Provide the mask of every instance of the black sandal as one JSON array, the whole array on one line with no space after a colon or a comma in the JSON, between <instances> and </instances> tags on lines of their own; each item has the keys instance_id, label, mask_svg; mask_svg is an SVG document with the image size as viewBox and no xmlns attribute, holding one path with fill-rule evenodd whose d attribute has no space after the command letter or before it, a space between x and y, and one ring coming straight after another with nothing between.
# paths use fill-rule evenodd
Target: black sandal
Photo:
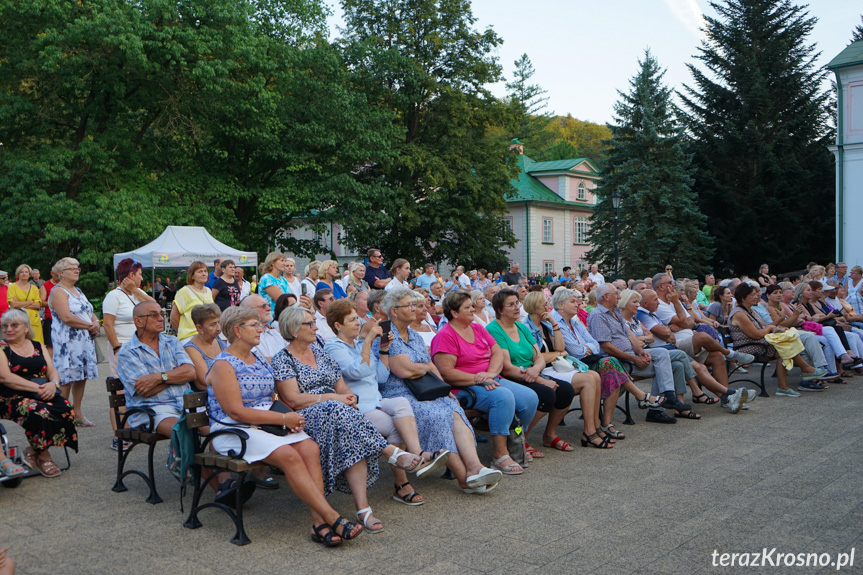
<instances>
[{"instance_id":1,"label":"black sandal","mask_svg":"<svg viewBox=\"0 0 863 575\"><path fill-rule=\"evenodd\" d=\"M700 394L702 395L692 396L692 403L699 404L712 405L718 403L719 399L715 397L710 397L706 394Z\"/></svg>"},{"instance_id":2,"label":"black sandal","mask_svg":"<svg viewBox=\"0 0 863 575\"><path fill-rule=\"evenodd\" d=\"M682 410L675 410L674 418L680 418L694 420L699 420L703 417L699 414L698 414L691 410L684 410L688 412L684 414Z\"/></svg>"},{"instance_id":3,"label":"black sandal","mask_svg":"<svg viewBox=\"0 0 863 575\"><path fill-rule=\"evenodd\" d=\"M614 447L614 443L610 443L610 438L606 437L598 444L593 443L593 439L600 439L599 433L595 433L590 435L583 433L581 439L581 443L582 447L591 447L601 449L609 449Z\"/></svg>"},{"instance_id":4,"label":"black sandal","mask_svg":"<svg viewBox=\"0 0 863 575\"><path fill-rule=\"evenodd\" d=\"M311 534L310 537L313 542L322 544L328 547L335 547L341 544L342 540L334 541L333 538L338 536L336 535L327 524L321 524L313 527L314 534ZM329 530L324 534L320 533L325 529Z\"/></svg>"},{"instance_id":5,"label":"black sandal","mask_svg":"<svg viewBox=\"0 0 863 575\"><path fill-rule=\"evenodd\" d=\"M414 490L403 496L399 495L398 491L406 486L410 485L410 480L400 485L395 483L395 489L392 498L393 500L409 506L418 506L424 504L423 500L414 503L414 499L421 495Z\"/></svg>"},{"instance_id":6,"label":"black sandal","mask_svg":"<svg viewBox=\"0 0 863 575\"><path fill-rule=\"evenodd\" d=\"M340 516L338 518L330 527L335 534L345 540L350 540L355 538L364 531L362 527L347 520L344 517ZM355 532L355 531L359 526L359 530ZM341 533L337 532L341 528Z\"/></svg>"}]
</instances>

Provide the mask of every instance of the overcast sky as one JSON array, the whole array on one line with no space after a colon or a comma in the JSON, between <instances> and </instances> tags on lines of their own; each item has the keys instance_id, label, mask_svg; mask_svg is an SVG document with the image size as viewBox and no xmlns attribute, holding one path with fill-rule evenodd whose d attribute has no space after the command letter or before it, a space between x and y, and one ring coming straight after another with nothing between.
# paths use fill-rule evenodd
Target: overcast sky
<instances>
[{"instance_id":1,"label":"overcast sky","mask_svg":"<svg viewBox=\"0 0 863 575\"><path fill-rule=\"evenodd\" d=\"M505 40L497 52L507 80L511 79L514 61L523 53L527 53L537 71L532 81L548 90L549 110L560 115L570 114L579 119L602 123L611 121L613 103L618 97L617 90L625 91L646 48L650 49L666 72L665 81L673 88L692 81L685 63L692 62L703 35L699 30L703 13L715 15L706 0L532 0L472 0L473 11L480 29L490 26ZM819 65L825 64L843 49L850 40L852 29L859 24L863 3L859 0L811 0L808 10L818 21L808 43L815 43L820 54ZM505 95L504 84L490 87L496 95ZM341 24L338 7L335 7L334 24Z\"/></svg>"}]
</instances>

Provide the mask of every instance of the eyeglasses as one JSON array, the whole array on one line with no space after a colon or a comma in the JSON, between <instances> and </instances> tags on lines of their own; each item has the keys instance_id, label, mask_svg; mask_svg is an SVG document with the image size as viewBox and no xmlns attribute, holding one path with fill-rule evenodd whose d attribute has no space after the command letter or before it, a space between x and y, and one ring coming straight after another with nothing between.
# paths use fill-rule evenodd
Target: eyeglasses
<instances>
[{"instance_id":1,"label":"eyeglasses","mask_svg":"<svg viewBox=\"0 0 863 575\"><path fill-rule=\"evenodd\" d=\"M13 323L2 324L2 329L7 330L11 329L12 330L16 330L16 329L25 324L23 324L15 322Z\"/></svg>"},{"instance_id":2,"label":"eyeglasses","mask_svg":"<svg viewBox=\"0 0 863 575\"><path fill-rule=\"evenodd\" d=\"M69 268L64 268L63 271L80 271L80 267L67 267Z\"/></svg>"},{"instance_id":3,"label":"eyeglasses","mask_svg":"<svg viewBox=\"0 0 863 575\"><path fill-rule=\"evenodd\" d=\"M250 322L252 323L241 324L240 327L252 327L256 330L263 330L263 324L260 322Z\"/></svg>"},{"instance_id":4,"label":"eyeglasses","mask_svg":"<svg viewBox=\"0 0 863 575\"><path fill-rule=\"evenodd\" d=\"M147 314L142 314L134 317L146 318L148 319L153 318L162 317L162 313L158 311L154 311Z\"/></svg>"},{"instance_id":5,"label":"eyeglasses","mask_svg":"<svg viewBox=\"0 0 863 575\"><path fill-rule=\"evenodd\" d=\"M271 304L265 301L265 302L257 306L251 306L255 309L262 308L268 308L272 307Z\"/></svg>"},{"instance_id":6,"label":"eyeglasses","mask_svg":"<svg viewBox=\"0 0 863 575\"><path fill-rule=\"evenodd\" d=\"M316 326L316 321L314 320L313 320L306 322L302 322L301 325L307 326L311 327Z\"/></svg>"},{"instance_id":7,"label":"eyeglasses","mask_svg":"<svg viewBox=\"0 0 863 575\"><path fill-rule=\"evenodd\" d=\"M505 308L514 309L521 307L522 303L517 301L512 303L504 305Z\"/></svg>"},{"instance_id":8,"label":"eyeglasses","mask_svg":"<svg viewBox=\"0 0 863 575\"><path fill-rule=\"evenodd\" d=\"M417 307L416 303L412 303L410 304L394 306L393 307L394 309L403 308L417 309L415 308Z\"/></svg>"}]
</instances>

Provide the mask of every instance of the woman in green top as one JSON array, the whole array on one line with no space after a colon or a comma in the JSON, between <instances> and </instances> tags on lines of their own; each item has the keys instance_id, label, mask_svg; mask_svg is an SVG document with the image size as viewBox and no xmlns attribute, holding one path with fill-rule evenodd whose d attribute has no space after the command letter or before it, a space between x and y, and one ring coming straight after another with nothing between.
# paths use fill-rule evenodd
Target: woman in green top
<instances>
[{"instance_id":1,"label":"woman in green top","mask_svg":"<svg viewBox=\"0 0 863 575\"><path fill-rule=\"evenodd\" d=\"M526 386L536 392L539 399L536 415L527 430L531 430L543 417L549 416L543 436L543 445L563 451L573 451L572 446L557 436L557 428L565 416L576 394L580 395L584 419L595 431L591 434L583 433L581 440L582 446L605 448L613 447L613 439L601 436L596 432L600 424L599 413L601 387L599 374L593 370L582 373L575 371L558 373L552 368L547 368L543 355L528 327L518 321L520 304L517 292L505 288L493 296L492 304L496 317L486 328L503 350L504 360L501 376ZM534 457L543 457L541 453L532 448L527 451Z\"/></svg>"}]
</instances>

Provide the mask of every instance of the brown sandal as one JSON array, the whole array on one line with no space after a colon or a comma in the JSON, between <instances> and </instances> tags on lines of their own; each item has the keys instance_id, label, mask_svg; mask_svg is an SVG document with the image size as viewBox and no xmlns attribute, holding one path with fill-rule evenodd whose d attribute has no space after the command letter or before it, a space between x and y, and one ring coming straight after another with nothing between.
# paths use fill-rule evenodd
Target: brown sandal
<instances>
[{"instance_id":1,"label":"brown sandal","mask_svg":"<svg viewBox=\"0 0 863 575\"><path fill-rule=\"evenodd\" d=\"M41 474L45 477L51 478L59 476L62 472L55 462L51 460L39 460L37 462L38 468Z\"/></svg>"}]
</instances>

